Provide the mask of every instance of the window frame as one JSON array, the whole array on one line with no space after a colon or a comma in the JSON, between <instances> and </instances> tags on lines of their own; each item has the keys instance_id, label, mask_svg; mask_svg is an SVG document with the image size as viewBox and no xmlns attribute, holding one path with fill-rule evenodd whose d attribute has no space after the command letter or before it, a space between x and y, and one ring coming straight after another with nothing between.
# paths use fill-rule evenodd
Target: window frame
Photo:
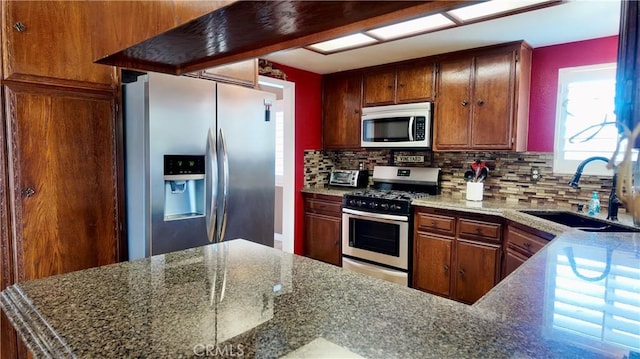
<instances>
[{"instance_id":1,"label":"window frame","mask_svg":"<svg viewBox=\"0 0 640 359\"><path fill-rule=\"evenodd\" d=\"M587 74L590 73L598 77L602 77L604 73L615 81L616 75L616 62L609 62L590 65L560 68L558 74L554 139L553 174L573 174L582 160L570 160L564 159L565 148L564 145L564 132L566 118L563 103L565 99L569 83L575 82L581 78L589 78ZM584 174L593 175L601 175L608 176L612 174L611 170L607 170L605 162L598 161L591 164L585 168ZM613 151L604 153L594 151L594 153L586 157L595 156L602 156L608 158L613 154Z\"/></svg>"}]
</instances>

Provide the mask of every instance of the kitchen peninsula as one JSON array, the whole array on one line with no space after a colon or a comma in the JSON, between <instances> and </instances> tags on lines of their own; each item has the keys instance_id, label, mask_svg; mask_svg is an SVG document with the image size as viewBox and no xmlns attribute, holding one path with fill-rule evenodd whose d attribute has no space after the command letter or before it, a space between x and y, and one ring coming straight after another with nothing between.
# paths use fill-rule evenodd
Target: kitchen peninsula
<instances>
[{"instance_id":1,"label":"kitchen peninsula","mask_svg":"<svg viewBox=\"0 0 640 359\"><path fill-rule=\"evenodd\" d=\"M559 236L475 304L470 306L239 239L223 243L16 284L2 292L1 306L35 357L151 357L158 358L223 356L277 358L320 350L321 354L368 358L525 357L634 357L639 351L638 284L640 280L639 239L632 234L603 233L597 234L569 230ZM592 323L580 322L599 315L602 320ZM569 305L585 310L567 310ZM572 303L563 302L566 297L573 298Z\"/></svg>"}]
</instances>

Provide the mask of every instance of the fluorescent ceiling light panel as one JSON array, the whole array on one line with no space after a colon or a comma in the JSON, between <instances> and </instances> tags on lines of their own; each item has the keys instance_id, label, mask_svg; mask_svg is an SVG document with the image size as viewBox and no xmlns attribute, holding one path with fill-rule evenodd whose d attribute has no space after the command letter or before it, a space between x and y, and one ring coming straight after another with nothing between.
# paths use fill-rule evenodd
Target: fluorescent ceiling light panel
<instances>
[{"instance_id":1,"label":"fluorescent ceiling light panel","mask_svg":"<svg viewBox=\"0 0 640 359\"><path fill-rule=\"evenodd\" d=\"M367 33L378 38L386 40L421 33L455 24L453 21L441 14L435 14L424 17L399 23L367 31Z\"/></svg>"},{"instance_id":2,"label":"fluorescent ceiling light panel","mask_svg":"<svg viewBox=\"0 0 640 359\"><path fill-rule=\"evenodd\" d=\"M450 15L461 21L466 21L489 16L526 7L549 1L547 0L491 0L474 5L468 6L446 12Z\"/></svg>"},{"instance_id":3,"label":"fluorescent ceiling light panel","mask_svg":"<svg viewBox=\"0 0 640 359\"><path fill-rule=\"evenodd\" d=\"M323 52L330 52L342 49L364 45L374 43L378 41L371 37L361 33L356 34L350 35L323 42L318 43L307 46L307 47Z\"/></svg>"}]
</instances>

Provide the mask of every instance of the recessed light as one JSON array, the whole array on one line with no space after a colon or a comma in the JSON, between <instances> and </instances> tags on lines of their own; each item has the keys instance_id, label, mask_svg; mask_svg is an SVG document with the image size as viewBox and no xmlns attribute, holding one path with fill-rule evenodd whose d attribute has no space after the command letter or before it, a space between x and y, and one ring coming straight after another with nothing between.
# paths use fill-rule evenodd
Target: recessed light
<instances>
[{"instance_id":1,"label":"recessed light","mask_svg":"<svg viewBox=\"0 0 640 359\"><path fill-rule=\"evenodd\" d=\"M538 4L550 1L548 0L492 0L464 7L449 11L446 13L461 21L466 21L489 16Z\"/></svg>"},{"instance_id":2,"label":"recessed light","mask_svg":"<svg viewBox=\"0 0 640 359\"><path fill-rule=\"evenodd\" d=\"M377 40L371 37L361 33L350 35L326 41L310 45L306 47L319 51L324 52L330 52L352 47L363 45L371 44L377 42Z\"/></svg>"},{"instance_id":3,"label":"recessed light","mask_svg":"<svg viewBox=\"0 0 640 359\"><path fill-rule=\"evenodd\" d=\"M439 29L448 26L455 25L455 23L450 19L441 14L435 14L419 18L367 31L367 33L378 38L385 40L422 33L432 30Z\"/></svg>"}]
</instances>

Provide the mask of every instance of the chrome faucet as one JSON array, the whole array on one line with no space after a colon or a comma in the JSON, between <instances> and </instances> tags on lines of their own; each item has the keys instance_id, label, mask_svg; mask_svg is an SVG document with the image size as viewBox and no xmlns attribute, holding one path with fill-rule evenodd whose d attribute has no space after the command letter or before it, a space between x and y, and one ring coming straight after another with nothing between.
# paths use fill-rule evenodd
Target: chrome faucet
<instances>
[{"instance_id":1,"label":"chrome faucet","mask_svg":"<svg viewBox=\"0 0 640 359\"><path fill-rule=\"evenodd\" d=\"M615 168L614 171L612 186L610 194L608 201L608 210L607 219L609 220L618 221L618 210L622 203L616 194L616 190L617 174ZM585 166L589 163L596 160L604 161L605 163L609 163L609 159L604 157L599 156L595 156L586 159L579 164L574 175L572 179L568 184L570 187L577 189L579 188L579 182L583 171Z\"/></svg>"}]
</instances>

